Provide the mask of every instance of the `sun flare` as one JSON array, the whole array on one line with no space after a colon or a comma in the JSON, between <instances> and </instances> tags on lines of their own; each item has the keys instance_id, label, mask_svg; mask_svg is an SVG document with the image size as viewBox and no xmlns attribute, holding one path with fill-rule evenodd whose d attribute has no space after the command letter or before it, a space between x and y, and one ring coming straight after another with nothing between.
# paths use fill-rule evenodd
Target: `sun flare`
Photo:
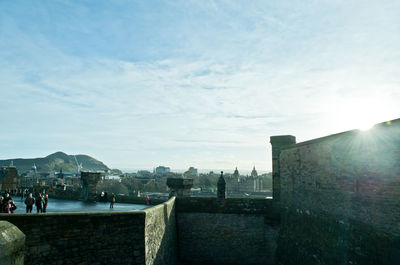
<instances>
[{"instance_id":1,"label":"sun flare","mask_svg":"<svg viewBox=\"0 0 400 265\"><path fill-rule=\"evenodd\" d=\"M371 129L376 124L390 119L391 111L390 102L382 99L370 97L372 98L366 99L338 100L336 105L330 108L328 116L329 127L333 130L338 131L357 129L364 131Z\"/></svg>"}]
</instances>

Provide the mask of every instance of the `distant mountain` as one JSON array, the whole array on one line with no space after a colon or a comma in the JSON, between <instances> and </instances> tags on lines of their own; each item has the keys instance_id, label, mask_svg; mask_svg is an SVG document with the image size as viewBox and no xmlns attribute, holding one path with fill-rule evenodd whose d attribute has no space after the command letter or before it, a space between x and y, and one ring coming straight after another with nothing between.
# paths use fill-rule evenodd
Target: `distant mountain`
<instances>
[{"instance_id":1,"label":"distant mountain","mask_svg":"<svg viewBox=\"0 0 400 265\"><path fill-rule=\"evenodd\" d=\"M9 166L12 162L14 166L16 166L18 171L20 174L30 170L35 163L38 172L58 172L61 167L64 172L74 172L78 171L77 162L82 165L82 171L103 171L110 170L104 163L86 155L68 155L62 152L57 152L47 156L43 158L23 159L19 158L15 159L0 160L0 166Z\"/></svg>"}]
</instances>

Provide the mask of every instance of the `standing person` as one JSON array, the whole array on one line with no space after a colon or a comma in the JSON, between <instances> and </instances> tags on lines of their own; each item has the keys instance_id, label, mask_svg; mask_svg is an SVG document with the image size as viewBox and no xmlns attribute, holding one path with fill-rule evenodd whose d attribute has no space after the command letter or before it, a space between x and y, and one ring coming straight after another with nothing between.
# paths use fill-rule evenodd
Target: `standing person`
<instances>
[{"instance_id":1,"label":"standing person","mask_svg":"<svg viewBox=\"0 0 400 265\"><path fill-rule=\"evenodd\" d=\"M6 214L8 210L7 209L8 205L10 200L12 200L11 196L9 194L7 190L6 192L3 199L2 204L2 210L1 208L0 212L5 212Z\"/></svg>"},{"instance_id":2,"label":"standing person","mask_svg":"<svg viewBox=\"0 0 400 265\"><path fill-rule=\"evenodd\" d=\"M112 193L110 201L110 208L114 208L113 207L116 199L114 193Z\"/></svg>"},{"instance_id":3,"label":"standing person","mask_svg":"<svg viewBox=\"0 0 400 265\"><path fill-rule=\"evenodd\" d=\"M11 202L13 201L9 200L6 205L5 208L5 213L11 214L12 212L12 207Z\"/></svg>"},{"instance_id":4,"label":"standing person","mask_svg":"<svg viewBox=\"0 0 400 265\"><path fill-rule=\"evenodd\" d=\"M9 200L13 200L12 199L8 192L6 192L4 197L3 202L4 204L8 203Z\"/></svg>"},{"instance_id":5,"label":"standing person","mask_svg":"<svg viewBox=\"0 0 400 265\"><path fill-rule=\"evenodd\" d=\"M37 213L42 212L42 198L40 194L38 192L35 199L36 210L37 208Z\"/></svg>"},{"instance_id":6,"label":"standing person","mask_svg":"<svg viewBox=\"0 0 400 265\"><path fill-rule=\"evenodd\" d=\"M48 195L47 193L44 197L43 202L43 211L45 214L46 210L48 203Z\"/></svg>"},{"instance_id":7,"label":"standing person","mask_svg":"<svg viewBox=\"0 0 400 265\"><path fill-rule=\"evenodd\" d=\"M149 205L150 203L150 199L147 195L146 197L146 205Z\"/></svg>"},{"instance_id":8,"label":"standing person","mask_svg":"<svg viewBox=\"0 0 400 265\"><path fill-rule=\"evenodd\" d=\"M0 213L2 213L3 212L4 204L3 205L4 200L3 196L0 195Z\"/></svg>"},{"instance_id":9,"label":"standing person","mask_svg":"<svg viewBox=\"0 0 400 265\"><path fill-rule=\"evenodd\" d=\"M25 191L26 190L22 189L21 194L21 203L23 200L25 195Z\"/></svg>"},{"instance_id":10,"label":"standing person","mask_svg":"<svg viewBox=\"0 0 400 265\"><path fill-rule=\"evenodd\" d=\"M26 209L26 213L29 213L27 212L31 213L32 211L33 206L35 202L35 200L32 196L32 193L29 193L28 197L25 199Z\"/></svg>"}]
</instances>

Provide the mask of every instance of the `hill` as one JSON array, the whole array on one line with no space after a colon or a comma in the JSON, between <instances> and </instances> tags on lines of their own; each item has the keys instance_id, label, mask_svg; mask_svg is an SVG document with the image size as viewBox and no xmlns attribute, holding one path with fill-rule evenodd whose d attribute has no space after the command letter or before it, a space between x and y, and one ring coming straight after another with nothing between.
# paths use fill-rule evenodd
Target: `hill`
<instances>
[{"instance_id":1,"label":"hill","mask_svg":"<svg viewBox=\"0 0 400 265\"><path fill-rule=\"evenodd\" d=\"M0 160L0 166L9 166L12 162L14 166L16 166L20 174L30 170L35 163L38 172L55 172L60 170L61 167L64 172L76 172L78 169L76 161L80 164L82 164L82 170L87 171L103 171L110 170L104 163L93 158L87 155L68 155L62 152L57 152L42 158L23 159L19 158L15 159Z\"/></svg>"}]
</instances>

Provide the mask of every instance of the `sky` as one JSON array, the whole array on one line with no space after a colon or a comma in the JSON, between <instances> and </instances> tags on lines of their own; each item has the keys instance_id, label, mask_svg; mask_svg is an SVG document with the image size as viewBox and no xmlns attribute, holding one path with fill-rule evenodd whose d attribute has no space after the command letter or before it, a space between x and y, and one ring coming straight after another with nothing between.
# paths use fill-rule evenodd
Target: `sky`
<instances>
[{"instance_id":1,"label":"sky","mask_svg":"<svg viewBox=\"0 0 400 265\"><path fill-rule=\"evenodd\" d=\"M57 151L73 154L86 154L102 161L110 167L124 169L151 169L159 165L169 166L173 171L194 167L202 169L250 171L254 164L259 172L271 171L271 151L269 136L293 134L299 142L369 125L400 117L400 1L306 0L258 1L204 0L148 1L100 0L82 1L50 0L34 1L0 0L0 117L2 122L0 137L0 159L42 157Z\"/></svg>"}]
</instances>

